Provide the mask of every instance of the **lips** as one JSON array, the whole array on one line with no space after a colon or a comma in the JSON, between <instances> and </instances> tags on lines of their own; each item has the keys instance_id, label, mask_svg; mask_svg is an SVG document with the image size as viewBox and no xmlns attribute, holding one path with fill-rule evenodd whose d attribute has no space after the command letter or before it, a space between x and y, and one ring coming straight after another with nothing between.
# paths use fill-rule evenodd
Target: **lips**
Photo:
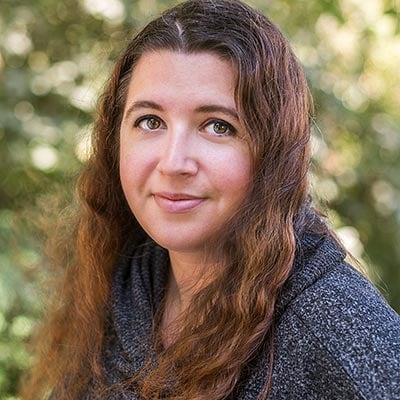
<instances>
[{"instance_id":1,"label":"lips","mask_svg":"<svg viewBox=\"0 0 400 400\"><path fill-rule=\"evenodd\" d=\"M205 198L200 197L189 194L183 193L158 192L153 194L154 199L159 208L166 212L171 213L183 213L188 212L192 210L197 207L205 201Z\"/></svg>"}]
</instances>

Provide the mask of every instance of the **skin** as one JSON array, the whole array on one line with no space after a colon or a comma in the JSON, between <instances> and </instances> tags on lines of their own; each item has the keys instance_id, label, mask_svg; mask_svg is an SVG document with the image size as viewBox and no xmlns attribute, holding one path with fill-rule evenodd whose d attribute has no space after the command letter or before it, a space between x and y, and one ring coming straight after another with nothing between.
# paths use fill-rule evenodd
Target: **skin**
<instances>
[{"instance_id":1,"label":"skin","mask_svg":"<svg viewBox=\"0 0 400 400\"><path fill-rule=\"evenodd\" d=\"M220 228L232 217L242 204L249 189L251 173L251 160L249 147L245 139L245 130L238 120L234 96L236 74L231 64L211 53L186 54L164 50L143 54L134 70L130 83L120 133L120 177L125 196L133 213L146 232L159 244L169 251L172 272L169 293L174 293L174 301L170 303L170 316L164 317L169 321L182 310L212 262L207 251L207 246L217 240Z\"/></svg>"}]
</instances>

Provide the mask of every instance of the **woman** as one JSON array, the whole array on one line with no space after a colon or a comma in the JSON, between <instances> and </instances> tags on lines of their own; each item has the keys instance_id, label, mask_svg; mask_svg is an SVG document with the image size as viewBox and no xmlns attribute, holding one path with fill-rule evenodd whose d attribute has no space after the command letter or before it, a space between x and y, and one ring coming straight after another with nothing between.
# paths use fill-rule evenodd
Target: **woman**
<instances>
[{"instance_id":1,"label":"woman","mask_svg":"<svg viewBox=\"0 0 400 400\"><path fill-rule=\"evenodd\" d=\"M26 398L41 398L46 391L55 399L391 399L400 398L400 319L373 286L344 260L345 252L310 202L307 177L310 160L310 117L312 106L304 75L286 40L269 20L241 2L226 0L193 0L178 5L147 25L130 43L116 65L101 101L97 123L93 133L93 153L78 183L81 206L58 302L50 319L39 336L43 351L26 389Z\"/></svg>"}]
</instances>

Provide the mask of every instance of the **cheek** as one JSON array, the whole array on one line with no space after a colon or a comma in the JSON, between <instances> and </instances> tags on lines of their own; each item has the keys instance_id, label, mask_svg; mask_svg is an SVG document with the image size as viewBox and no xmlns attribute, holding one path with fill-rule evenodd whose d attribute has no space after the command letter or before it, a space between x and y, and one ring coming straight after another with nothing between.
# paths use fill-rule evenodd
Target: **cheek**
<instances>
[{"instance_id":1,"label":"cheek","mask_svg":"<svg viewBox=\"0 0 400 400\"><path fill-rule=\"evenodd\" d=\"M126 189L131 186L131 185L135 180L135 175L136 167L134 162L134 157L128 154L121 149L119 166L120 178L123 189L126 194Z\"/></svg>"},{"instance_id":2,"label":"cheek","mask_svg":"<svg viewBox=\"0 0 400 400\"><path fill-rule=\"evenodd\" d=\"M238 201L242 200L245 196L250 186L251 178L251 162L249 153L245 150L232 152L222 159L220 157L217 169L218 170L219 184L221 190L226 193L234 197Z\"/></svg>"},{"instance_id":3,"label":"cheek","mask_svg":"<svg viewBox=\"0 0 400 400\"><path fill-rule=\"evenodd\" d=\"M132 195L133 191L143 186L151 164L151 161L145 152L140 152L135 146L129 147L121 145L120 158L120 162L119 166L120 170L120 177L123 190L128 198Z\"/></svg>"},{"instance_id":4,"label":"cheek","mask_svg":"<svg viewBox=\"0 0 400 400\"><path fill-rule=\"evenodd\" d=\"M235 168L232 172L232 178L242 185L248 186L248 185L250 181L251 171L251 167L250 158L248 154L246 152L246 155L240 155L240 157L237 157L234 161Z\"/></svg>"}]
</instances>

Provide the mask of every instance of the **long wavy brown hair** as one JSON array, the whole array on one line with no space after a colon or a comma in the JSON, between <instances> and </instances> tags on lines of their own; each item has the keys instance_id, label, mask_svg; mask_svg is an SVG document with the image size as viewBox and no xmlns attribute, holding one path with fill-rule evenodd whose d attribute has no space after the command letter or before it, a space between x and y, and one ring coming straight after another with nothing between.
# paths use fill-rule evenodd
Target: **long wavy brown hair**
<instances>
[{"instance_id":1,"label":"long wavy brown hair","mask_svg":"<svg viewBox=\"0 0 400 400\"><path fill-rule=\"evenodd\" d=\"M91 156L77 182L79 205L69 224L73 229L68 237L64 236L54 245L55 265L61 265L63 277L48 317L37 337L37 363L24 384L24 399L41 399L57 387L57 399L77 399L91 379L102 382L101 354L109 293L114 266L128 237L138 246L147 237L136 221L124 197L119 176L119 130L126 99L128 85L139 59L144 53L162 49L187 53L210 52L232 63L237 73L235 99L240 119L248 134L253 164L253 185L246 201L238 214L224 227L220 245L220 260L224 270L216 279L196 295L183 319L180 332L173 344L159 353L159 361L153 369L146 369L140 378L139 396L144 399L159 399L167 383L169 389L165 399L226 399L244 374L244 367L264 344L269 342L271 363L273 358L273 333L275 304L281 288L290 274L300 236L307 229L330 232L316 215L309 201L308 173L310 160L310 119L312 104L303 71L285 38L267 18L244 3L232 0L190 0L169 10L146 26L129 44L116 64L99 105L97 122L93 131ZM263 394L268 392L268 381Z\"/></svg>"}]
</instances>

